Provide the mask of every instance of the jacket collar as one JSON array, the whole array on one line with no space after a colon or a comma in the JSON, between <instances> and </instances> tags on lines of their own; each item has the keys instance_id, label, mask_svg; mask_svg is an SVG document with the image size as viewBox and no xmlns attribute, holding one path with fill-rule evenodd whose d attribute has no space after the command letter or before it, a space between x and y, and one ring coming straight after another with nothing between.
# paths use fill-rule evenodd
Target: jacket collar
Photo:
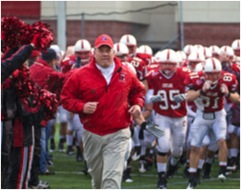
<instances>
[{"instance_id":1,"label":"jacket collar","mask_svg":"<svg viewBox=\"0 0 241 190\"><path fill-rule=\"evenodd\" d=\"M115 72L121 68L121 64L122 65L120 60L116 57L114 57L114 62L116 66L115 67L114 73ZM96 67L96 62L95 58L92 58L89 65L91 68L99 69Z\"/></svg>"},{"instance_id":2,"label":"jacket collar","mask_svg":"<svg viewBox=\"0 0 241 190\"><path fill-rule=\"evenodd\" d=\"M46 66L50 67L50 66L46 61L41 58L38 58L34 63L34 64L43 65L41 66Z\"/></svg>"}]
</instances>

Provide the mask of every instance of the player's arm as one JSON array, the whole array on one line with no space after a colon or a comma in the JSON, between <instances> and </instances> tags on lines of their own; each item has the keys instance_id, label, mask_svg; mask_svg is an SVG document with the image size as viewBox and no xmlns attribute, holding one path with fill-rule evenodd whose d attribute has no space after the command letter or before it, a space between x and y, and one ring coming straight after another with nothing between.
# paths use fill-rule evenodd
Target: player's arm
<instances>
[{"instance_id":1,"label":"player's arm","mask_svg":"<svg viewBox=\"0 0 241 190\"><path fill-rule=\"evenodd\" d=\"M236 92L230 92L227 96L230 100L231 102L236 103L240 103L240 95Z\"/></svg>"},{"instance_id":2,"label":"player's arm","mask_svg":"<svg viewBox=\"0 0 241 190\"><path fill-rule=\"evenodd\" d=\"M240 98L239 94L235 91L230 91L227 86L227 85L223 83L221 86L221 89L220 89L223 94L224 92L224 96L225 96L233 103L240 103Z\"/></svg>"},{"instance_id":3,"label":"player's arm","mask_svg":"<svg viewBox=\"0 0 241 190\"><path fill-rule=\"evenodd\" d=\"M211 83L210 81L205 81L201 89L195 90L194 89L192 86L192 85L186 87L189 89L186 94L186 100L191 102L192 101L193 101L200 96L205 94L208 89L210 89Z\"/></svg>"},{"instance_id":4,"label":"player's arm","mask_svg":"<svg viewBox=\"0 0 241 190\"><path fill-rule=\"evenodd\" d=\"M193 90L191 89L187 91L186 96L186 100L190 102L192 102L193 101L201 95L201 91L200 93L201 90Z\"/></svg>"}]
</instances>

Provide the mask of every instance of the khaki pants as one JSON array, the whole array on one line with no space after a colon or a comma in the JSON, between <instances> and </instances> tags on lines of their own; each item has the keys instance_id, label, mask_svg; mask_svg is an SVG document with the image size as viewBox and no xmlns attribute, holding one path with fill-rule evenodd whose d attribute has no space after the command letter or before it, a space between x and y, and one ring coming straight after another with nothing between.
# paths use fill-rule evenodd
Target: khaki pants
<instances>
[{"instance_id":1,"label":"khaki pants","mask_svg":"<svg viewBox=\"0 0 241 190\"><path fill-rule=\"evenodd\" d=\"M86 130L84 130L83 135L84 153L90 175L92 176L92 187L95 189L121 189L121 184L124 165L124 159L126 151L128 146L130 135L130 128L125 128L114 133L102 136L97 135Z\"/></svg>"}]
</instances>

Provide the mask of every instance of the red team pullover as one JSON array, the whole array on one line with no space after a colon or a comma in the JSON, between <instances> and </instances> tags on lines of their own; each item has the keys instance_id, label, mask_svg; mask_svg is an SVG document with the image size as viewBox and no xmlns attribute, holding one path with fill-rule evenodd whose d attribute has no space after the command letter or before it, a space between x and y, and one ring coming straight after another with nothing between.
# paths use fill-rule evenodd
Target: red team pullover
<instances>
[{"instance_id":1,"label":"red team pullover","mask_svg":"<svg viewBox=\"0 0 241 190\"><path fill-rule=\"evenodd\" d=\"M221 77L216 85L212 87L194 101L197 107L200 111L207 112L214 112L222 110L224 106L224 94L220 92L221 85L222 83L226 84L229 90L229 92L236 92L238 84L236 78L237 77L233 74L228 72L222 71ZM205 81L204 73L201 71L202 72L194 73L190 74L188 78L184 81L185 84L189 89L196 90L196 91L201 89Z\"/></svg>"},{"instance_id":2,"label":"red team pullover","mask_svg":"<svg viewBox=\"0 0 241 190\"><path fill-rule=\"evenodd\" d=\"M67 81L64 86L61 95L61 101L64 108L74 113L78 113L85 129L95 134L102 135L113 133L121 129L127 128L130 124L131 120L130 114L128 114L129 105L133 105L137 104L142 107L144 104L144 100L145 92L144 85L140 83L134 73L128 69L128 67L122 64L116 57L114 60L115 64L115 69L109 85L107 83L101 72L97 69L95 59L92 59L90 63L76 70ZM85 102L98 102L96 111L92 114L84 114L83 109Z\"/></svg>"},{"instance_id":3,"label":"red team pullover","mask_svg":"<svg viewBox=\"0 0 241 190\"><path fill-rule=\"evenodd\" d=\"M52 73L59 74L60 76L64 75L61 73L56 71L52 68L49 65L46 61L40 58L39 57L30 68L30 76L34 81L35 82L42 88L44 88L45 87L48 76L52 74Z\"/></svg>"},{"instance_id":4,"label":"red team pullover","mask_svg":"<svg viewBox=\"0 0 241 190\"><path fill-rule=\"evenodd\" d=\"M148 73L148 74L146 78L148 83L149 89L153 89L154 91L154 95L159 95L162 97L162 101L153 104L153 109L154 109L156 113L166 116L171 117L182 117L186 115L187 113L185 100L180 103L176 103L173 98L176 95L180 94L185 93L185 87L183 83L185 79L189 72L186 68L177 68L176 72L174 73L172 77L168 78L165 77L157 68L152 70Z\"/></svg>"}]
</instances>

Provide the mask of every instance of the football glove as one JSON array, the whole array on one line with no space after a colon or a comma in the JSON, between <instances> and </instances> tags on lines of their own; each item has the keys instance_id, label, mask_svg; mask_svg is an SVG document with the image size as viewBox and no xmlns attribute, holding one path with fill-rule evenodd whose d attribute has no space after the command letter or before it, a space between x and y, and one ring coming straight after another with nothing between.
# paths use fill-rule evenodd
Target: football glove
<instances>
[{"instance_id":1,"label":"football glove","mask_svg":"<svg viewBox=\"0 0 241 190\"><path fill-rule=\"evenodd\" d=\"M162 101L162 97L159 95L153 95L152 97L151 95L150 101L153 102L158 102Z\"/></svg>"},{"instance_id":2,"label":"football glove","mask_svg":"<svg viewBox=\"0 0 241 190\"><path fill-rule=\"evenodd\" d=\"M164 131L160 129L158 125L156 124L147 124L147 122L143 122L141 125L141 128L146 130L153 135L158 138L162 137L163 135L164 137Z\"/></svg>"},{"instance_id":3,"label":"football glove","mask_svg":"<svg viewBox=\"0 0 241 190\"><path fill-rule=\"evenodd\" d=\"M185 100L185 96L187 95L184 94L179 94L173 97L175 102L178 103L179 103Z\"/></svg>"}]
</instances>

